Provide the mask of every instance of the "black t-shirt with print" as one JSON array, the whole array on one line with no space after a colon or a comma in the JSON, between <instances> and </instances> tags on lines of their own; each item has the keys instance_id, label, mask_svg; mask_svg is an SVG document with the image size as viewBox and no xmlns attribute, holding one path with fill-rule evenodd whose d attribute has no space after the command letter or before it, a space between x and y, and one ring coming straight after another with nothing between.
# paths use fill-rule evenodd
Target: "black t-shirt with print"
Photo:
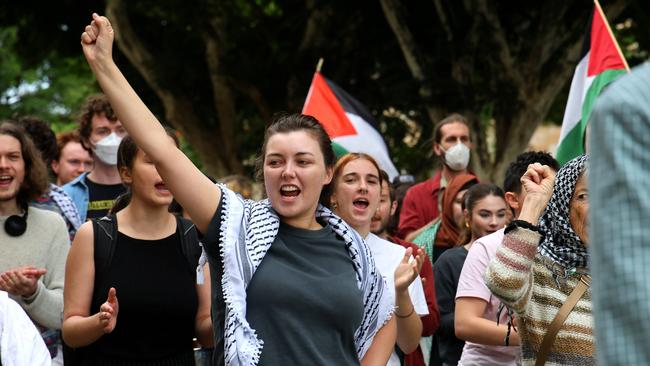
<instances>
[{"instance_id":1,"label":"black t-shirt with print","mask_svg":"<svg viewBox=\"0 0 650 366\"><path fill-rule=\"evenodd\" d=\"M118 184L106 185L93 182L87 176L85 180L89 193L89 197L87 215L87 219L98 218L105 216L113 205L115 200L118 196L126 191L126 187L122 184Z\"/></svg>"}]
</instances>

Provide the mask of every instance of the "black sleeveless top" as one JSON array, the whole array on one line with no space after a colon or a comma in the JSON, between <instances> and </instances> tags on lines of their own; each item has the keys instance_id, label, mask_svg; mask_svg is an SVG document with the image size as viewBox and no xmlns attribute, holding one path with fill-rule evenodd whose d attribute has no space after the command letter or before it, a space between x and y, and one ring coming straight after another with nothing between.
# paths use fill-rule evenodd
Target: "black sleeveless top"
<instances>
[{"instance_id":1,"label":"black sleeveless top","mask_svg":"<svg viewBox=\"0 0 650 366\"><path fill-rule=\"evenodd\" d=\"M95 314L106 300L110 287L115 287L119 304L119 312L116 326L112 333L103 336L94 343L81 349L83 365L194 365L192 340L195 333L195 321L198 303L198 297L195 285L196 273L190 269L187 259L183 254L180 242L180 234L177 228L177 232L166 238L158 240L145 240L135 239L118 232L116 247L110 265L103 274L96 274L90 314Z\"/></svg>"}]
</instances>

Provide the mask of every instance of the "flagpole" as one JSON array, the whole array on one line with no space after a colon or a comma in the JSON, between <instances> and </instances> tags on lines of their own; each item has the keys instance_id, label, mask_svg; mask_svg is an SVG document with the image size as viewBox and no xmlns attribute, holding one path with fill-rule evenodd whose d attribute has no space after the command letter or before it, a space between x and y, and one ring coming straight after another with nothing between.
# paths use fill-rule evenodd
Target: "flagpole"
<instances>
[{"instance_id":1,"label":"flagpole","mask_svg":"<svg viewBox=\"0 0 650 366\"><path fill-rule=\"evenodd\" d=\"M319 73L321 72L322 67L324 60L322 57L320 57L316 67L316 72Z\"/></svg>"},{"instance_id":2,"label":"flagpole","mask_svg":"<svg viewBox=\"0 0 650 366\"><path fill-rule=\"evenodd\" d=\"M623 61L625 68L628 73L630 72L630 69L627 62L617 41L612 31L607 18L606 17L598 0L594 0L594 3L600 15L603 19L607 30L608 30L609 34L613 41L619 55Z\"/></svg>"}]
</instances>

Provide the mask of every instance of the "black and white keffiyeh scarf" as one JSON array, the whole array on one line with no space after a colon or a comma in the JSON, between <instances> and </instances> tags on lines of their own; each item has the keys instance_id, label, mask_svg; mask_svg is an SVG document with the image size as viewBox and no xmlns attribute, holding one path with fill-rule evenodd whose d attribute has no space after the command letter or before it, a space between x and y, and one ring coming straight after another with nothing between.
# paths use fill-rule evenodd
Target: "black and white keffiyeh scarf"
<instances>
[{"instance_id":1,"label":"black and white keffiyeh scarf","mask_svg":"<svg viewBox=\"0 0 650 366\"><path fill-rule=\"evenodd\" d=\"M567 271L571 271L577 268L588 268L588 250L570 225L570 202L578 180L587 167L588 155L582 155L566 163L558 172L556 176L552 196L540 221L539 226L543 239L539 247L539 252L561 266Z\"/></svg>"},{"instance_id":2,"label":"black and white keffiyeh scarf","mask_svg":"<svg viewBox=\"0 0 650 366\"><path fill-rule=\"evenodd\" d=\"M222 192L222 207L220 249L224 271L222 279L223 293L226 305L224 355L226 365L241 366L253 366L258 364L263 346L263 341L258 338L256 332L246 320L246 289L252 277L278 233L280 220L268 200L258 201L244 200L238 195L224 186L219 184ZM327 222L342 239L353 262L359 288L363 294L364 313L360 327L355 331L355 347L360 360L370 346L377 331L389 320L394 308L394 300L385 288L386 284L376 268L368 247L361 237L342 220L320 204L315 215L323 222Z\"/></svg>"}]
</instances>

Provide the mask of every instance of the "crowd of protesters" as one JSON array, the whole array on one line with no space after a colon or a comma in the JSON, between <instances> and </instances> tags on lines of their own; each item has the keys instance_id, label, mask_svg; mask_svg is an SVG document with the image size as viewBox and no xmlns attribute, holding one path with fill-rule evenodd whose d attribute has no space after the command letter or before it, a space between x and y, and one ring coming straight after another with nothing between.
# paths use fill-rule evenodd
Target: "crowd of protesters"
<instances>
[{"instance_id":1,"label":"crowd of protesters","mask_svg":"<svg viewBox=\"0 0 650 366\"><path fill-rule=\"evenodd\" d=\"M31 116L0 123L0 321L0 365L404 365L588 365L596 364L588 257L588 156L579 156L560 168L552 156L544 152L524 152L508 165L503 185L483 181L469 169L472 142L468 120L456 113L435 125L432 150L442 163L434 176L418 184L401 176L391 181L372 156L358 152L335 157L328 134L314 117L298 114L277 115L267 128L256 168L265 200L252 200L255 188L250 178L232 175L216 181L202 172L181 152L176 135L162 125L138 97L111 58L113 31L107 18L95 15L81 37L84 54L105 95L90 96L79 113L78 130L55 135L46 122Z\"/></svg>"}]
</instances>

